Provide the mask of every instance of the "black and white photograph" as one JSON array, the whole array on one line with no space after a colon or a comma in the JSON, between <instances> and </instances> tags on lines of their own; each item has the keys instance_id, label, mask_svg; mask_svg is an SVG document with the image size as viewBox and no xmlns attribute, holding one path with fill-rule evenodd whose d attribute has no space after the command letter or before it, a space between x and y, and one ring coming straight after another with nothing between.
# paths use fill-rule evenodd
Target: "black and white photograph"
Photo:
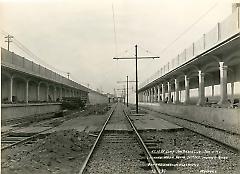
<instances>
[{"instance_id":1,"label":"black and white photograph","mask_svg":"<svg viewBox=\"0 0 240 174\"><path fill-rule=\"evenodd\" d=\"M240 174L240 0L42 0L0 0L0 42L1 72L1 174L7 174Z\"/></svg>"}]
</instances>

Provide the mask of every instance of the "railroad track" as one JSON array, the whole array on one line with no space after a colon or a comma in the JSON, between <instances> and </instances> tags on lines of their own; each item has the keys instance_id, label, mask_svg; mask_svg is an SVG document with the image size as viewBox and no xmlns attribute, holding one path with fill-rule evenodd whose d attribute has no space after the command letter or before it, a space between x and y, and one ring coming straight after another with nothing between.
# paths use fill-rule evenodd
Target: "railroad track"
<instances>
[{"instance_id":1,"label":"railroad track","mask_svg":"<svg viewBox=\"0 0 240 174\"><path fill-rule=\"evenodd\" d=\"M70 119L67 117L74 114L76 114L79 112L75 112L61 117L56 117L50 118L43 120L38 121L40 122L35 122L31 124L28 124L26 123L30 123L26 121L26 122L14 125L14 128L13 128L8 131L1 134L1 151L8 149L16 145L26 143L30 144L36 141L38 137L39 138L43 138L47 135L43 135L43 133L52 129L58 126L59 125L54 125L54 124L56 121L60 123L61 123ZM39 127L43 127L43 129L35 133L23 133L25 132L16 133L18 130L29 127L30 126L32 126L33 129ZM28 125L25 127L24 126L22 126L26 124ZM47 127L45 126L48 125Z\"/></svg>"},{"instance_id":2,"label":"railroad track","mask_svg":"<svg viewBox=\"0 0 240 174\"><path fill-rule=\"evenodd\" d=\"M156 163L156 158L164 156L159 151L158 146L159 142L151 138L147 139L143 139L125 110L122 107L122 112L118 103L112 110L109 116L103 126L96 140L83 164L78 174L89 173L156 173L160 174L165 173L167 168L159 168L157 162L166 163L175 163L178 161L168 160L170 161L162 160L158 160ZM126 130L120 131L122 130L106 130L106 128L111 122L112 117L119 118L121 117L121 112L127 123L129 128L126 132ZM167 173L177 173L173 170ZM137 149L140 148L140 150Z\"/></svg>"},{"instance_id":3,"label":"railroad track","mask_svg":"<svg viewBox=\"0 0 240 174\"><path fill-rule=\"evenodd\" d=\"M168 121L172 123L183 127L184 129L189 130L189 131L201 136L215 143L220 145L229 150L233 152L235 152L239 153L240 151L235 147L220 140L218 140L197 131L195 131L195 130L182 125L182 124L177 123L176 121L172 121L168 119L167 119L160 117L164 120ZM215 127L208 126L202 123L200 123L186 119L177 117L173 115L170 115L166 113L161 113L163 112L158 111L145 107L140 107L145 111L149 111L155 113L160 113L160 114L168 116L170 118L174 118L178 120L182 120L186 122L186 123L190 123L197 127L198 125L200 126L204 126L206 128L210 128L220 132L225 132L230 134L230 135L234 133L228 132L227 131L217 128L213 128Z\"/></svg>"}]
</instances>

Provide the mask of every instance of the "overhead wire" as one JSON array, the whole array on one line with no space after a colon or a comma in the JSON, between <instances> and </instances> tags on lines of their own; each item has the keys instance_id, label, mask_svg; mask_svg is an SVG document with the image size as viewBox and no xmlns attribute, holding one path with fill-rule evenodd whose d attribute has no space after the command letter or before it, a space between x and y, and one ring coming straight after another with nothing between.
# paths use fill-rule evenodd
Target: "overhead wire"
<instances>
[{"instance_id":1,"label":"overhead wire","mask_svg":"<svg viewBox=\"0 0 240 174\"><path fill-rule=\"evenodd\" d=\"M25 53L31 58L41 64L47 67L56 71L61 74L65 74L64 75L68 74L68 72L63 71L56 68L47 63L39 57L37 56L25 46L19 41L14 37L12 41L13 41L12 43ZM73 76L74 75L69 73L71 78L73 79L73 81L79 82L79 80ZM5 36L10 35L8 33L2 30L0 30L3 35ZM84 84L83 86L90 88L89 87L89 83L86 83L82 82L79 84Z\"/></svg>"},{"instance_id":2,"label":"overhead wire","mask_svg":"<svg viewBox=\"0 0 240 174\"><path fill-rule=\"evenodd\" d=\"M115 50L115 56L117 56L118 47L117 46L117 36L116 29L116 25L115 20L116 22L115 17L114 6L112 2L112 13L113 17L112 15L113 19L113 23L114 31L114 36Z\"/></svg>"},{"instance_id":3,"label":"overhead wire","mask_svg":"<svg viewBox=\"0 0 240 174\"><path fill-rule=\"evenodd\" d=\"M12 42L12 43L26 54L32 59L36 61L37 63L41 64L46 67L55 71L62 75L66 76L68 72L66 72L56 68L53 66L47 63L42 59L38 56L37 56L31 51L22 43L18 40L17 41L16 37L13 37ZM10 34L1 29L1 34L6 35L4 36L10 35Z\"/></svg>"},{"instance_id":4,"label":"overhead wire","mask_svg":"<svg viewBox=\"0 0 240 174\"><path fill-rule=\"evenodd\" d=\"M171 42L159 52L162 54L165 52L174 44L184 35L188 32L199 22L213 10L218 4L217 0L216 3L215 2L213 6L212 6L198 18L197 19L196 21L189 26L182 32Z\"/></svg>"},{"instance_id":5,"label":"overhead wire","mask_svg":"<svg viewBox=\"0 0 240 174\"><path fill-rule=\"evenodd\" d=\"M157 54L153 52L148 49L145 49L143 46L139 45L138 44L138 48L139 48L145 52L149 54L151 54L151 56L159 56Z\"/></svg>"}]
</instances>

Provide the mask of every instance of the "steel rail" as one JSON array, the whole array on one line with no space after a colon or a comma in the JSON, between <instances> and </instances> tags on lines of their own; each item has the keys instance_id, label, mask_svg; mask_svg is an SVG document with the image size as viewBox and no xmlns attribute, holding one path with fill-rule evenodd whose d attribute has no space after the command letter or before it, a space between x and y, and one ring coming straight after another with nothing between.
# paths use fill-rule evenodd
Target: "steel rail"
<instances>
[{"instance_id":1,"label":"steel rail","mask_svg":"<svg viewBox=\"0 0 240 174\"><path fill-rule=\"evenodd\" d=\"M210 139L209 140L219 144L219 145L223 145L222 146L227 148L227 149L232 151L233 152L238 152L236 153L240 152L240 150L237 148L221 141L213 138L204 134L193 130L193 129L185 127L182 125L178 123L176 123L172 121L168 121L168 120L164 118L160 118L171 123L179 126L184 128L185 129L189 130L189 131L201 136L205 137L206 139ZM168 116L169 117L174 117L174 118L188 122L190 122L196 125L206 126L205 127L207 126L201 123L195 122L197 121L193 121L186 119L177 117L173 115L165 113L148 108L142 106L141 109L142 107L145 111L146 110L157 113ZM208 126L212 129L216 129L218 131L223 131L227 133L232 133L229 131L222 130L218 128Z\"/></svg>"},{"instance_id":2,"label":"steel rail","mask_svg":"<svg viewBox=\"0 0 240 174\"><path fill-rule=\"evenodd\" d=\"M91 149L82 166L79 172L79 174L83 174L83 173L86 169L86 167L90 159L91 158L96 147L99 142L100 139L102 135L104 130L105 130L105 128L109 121L116 108L117 104L115 106L110 113L102 128L100 132L97 137L97 138L94 143L94 144Z\"/></svg>"},{"instance_id":3,"label":"steel rail","mask_svg":"<svg viewBox=\"0 0 240 174\"><path fill-rule=\"evenodd\" d=\"M37 137L43 133L44 132L48 131L57 127L58 126L53 126L55 127L48 128L37 133L31 136L27 137L22 140L16 142L1 148L1 151L5 150L13 146L26 142L32 139ZM11 133L11 131L13 131L21 129L23 127L18 127L20 128L13 129L8 131L8 132L1 134L1 136L3 135L3 138L2 136L1 139L6 137L4 137L5 136ZM57 118L50 118L52 119L48 120L47 121L51 123L51 121L53 121ZM43 121L37 122L38 125L41 125L45 123L40 123L45 120L41 120ZM77 112L69 114L70 115L78 113L79 112ZM60 116L59 118L61 118ZM63 116L62 118L64 118ZM46 120L44 121L46 122Z\"/></svg>"},{"instance_id":4,"label":"steel rail","mask_svg":"<svg viewBox=\"0 0 240 174\"><path fill-rule=\"evenodd\" d=\"M137 136L138 140L140 144L143 148L147 157L148 162L150 163L152 168L159 174L162 174L163 173L161 169L158 166L156 162L151 154L148 149L140 135L137 130L135 126L132 122L130 118L127 114L125 110L123 111L129 122L132 128Z\"/></svg>"},{"instance_id":5,"label":"steel rail","mask_svg":"<svg viewBox=\"0 0 240 174\"><path fill-rule=\"evenodd\" d=\"M9 145L2 148L1 147L1 151L2 151L16 145L26 142L32 139L37 137L38 136L42 133L49 130L53 129L54 127L50 128L49 128L39 132L33 135L22 140L21 140Z\"/></svg>"}]
</instances>

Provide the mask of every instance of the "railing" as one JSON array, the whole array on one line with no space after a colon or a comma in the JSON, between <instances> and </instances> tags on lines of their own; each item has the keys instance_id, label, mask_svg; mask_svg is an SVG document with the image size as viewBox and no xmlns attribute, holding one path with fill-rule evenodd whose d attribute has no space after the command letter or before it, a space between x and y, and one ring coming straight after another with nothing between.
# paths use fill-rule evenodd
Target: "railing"
<instances>
[{"instance_id":1,"label":"railing","mask_svg":"<svg viewBox=\"0 0 240 174\"><path fill-rule=\"evenodd\" d=\"M79 84L60 75L55 72L51 71L51 70L44 67L31 61L12 52L7 51L6 49L1 48L1 64L21 71L24 72L28 73L32 75L38 76L45 79L53 81L57 83L63 84L67 86L82 90L83 91L89 91L89 89Z\"/></svg>"},{"instance_id":2,"label":"railing","mask_svg":"<svg viewBox=\"0 0 240 174\"><path fill-rule=\"evenodd\" d=\"M139 85L140 89L157 79L185 63L204 52L205 51L218 44L229 38L234 35L240 32L240 10L238 7L232 14L220 23L216 23L218 24L212 28L208 33L204 34L203 35L200 39L193 43L187 48L183 50L180 54L166 64L160 68L160 70L155 73L149 78Z\"/></svg>"}]
</instances>

